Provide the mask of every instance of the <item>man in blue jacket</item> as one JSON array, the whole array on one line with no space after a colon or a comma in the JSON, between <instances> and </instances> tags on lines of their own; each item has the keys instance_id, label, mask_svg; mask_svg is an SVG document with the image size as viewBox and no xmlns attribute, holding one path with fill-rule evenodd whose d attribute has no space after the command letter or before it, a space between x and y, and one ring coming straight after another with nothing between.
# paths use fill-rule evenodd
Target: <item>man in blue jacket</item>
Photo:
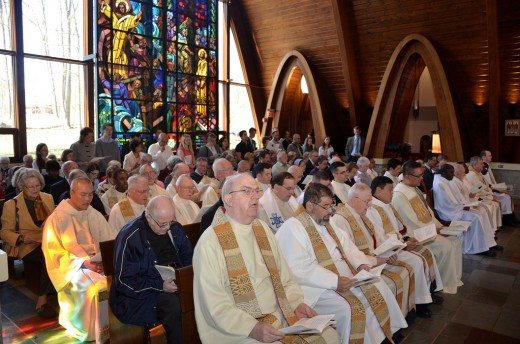
<instances>
[{"instance_id":1,"label":"man in blue jacket","mask_svg":"<svg viewBox=\"0 0 520 344\"><path fill-rule=\"evenodd\" d=\"M115 239L114 258L114 266L115 270L113 283L110 293L110 305L113 312L121 322L131 324L150 327L155 326L158 322L162 323L167 333L169 344L182 342L181 334L182 332L180 304L176 286L173 279L163 280L154 265L162 265L177 268L192 265L193 248L182 227L175 219L174 207L171 198L164 196L156 196L150 200L144 213L123 227Z\"/></svg>"}]
</instances>

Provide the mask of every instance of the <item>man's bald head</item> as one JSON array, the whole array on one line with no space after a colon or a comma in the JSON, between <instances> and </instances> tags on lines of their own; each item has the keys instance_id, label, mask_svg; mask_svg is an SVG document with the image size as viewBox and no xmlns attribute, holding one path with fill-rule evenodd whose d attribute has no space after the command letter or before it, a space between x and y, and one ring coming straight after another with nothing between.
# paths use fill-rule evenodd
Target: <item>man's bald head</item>
<instances>
[{"instance_id":1,"label":"man's bald head","mask_svg":"<svg viewBox=\"0 0 520 344\"><path fill-rule=\"evenodd\" d=\"M214 173L215 178L219 180L225 179L225 178L230 176L233 175L234 170L233 169L233 165L229 161L224 158L220 158L215 160L212 166Z\"/></svg>"},{"instance_id":2,"label":"man's bald head","mask_svg":"<svg viewBox=\"0 0 520 344\"><path fill-rule=\"evenodd\" d=\"M189 174L190 172L189 166L184 163L177 163L174 167L172 171L173 175L177 178L181 175L185 174Z\"/></svg>"}]
</instances>

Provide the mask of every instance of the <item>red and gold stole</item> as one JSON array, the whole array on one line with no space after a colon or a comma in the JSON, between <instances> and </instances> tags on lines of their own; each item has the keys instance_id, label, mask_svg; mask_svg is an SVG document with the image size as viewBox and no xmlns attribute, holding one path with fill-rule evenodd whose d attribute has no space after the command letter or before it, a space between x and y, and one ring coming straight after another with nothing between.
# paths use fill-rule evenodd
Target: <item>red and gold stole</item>
<instances>
[{"instance_id":1,"label":"red and gold stole","mask_svg":"<svg viewBox=\"0 0 520 344\"><path fill-rule=\"evenodd\" d=\"M334 273L339 276L339 273L320 235L314 226L310 217L301 205L293 215L304 227L310 239L319 265ZM364 307L357 297L350 291L350 290L343 292L335 291L349 303L351 310L351 324L350 343L363 343L366 321L366 315ZM392 335L390 327L390 317L388 309L383 297L375 286L371 284L360 285L362 291L369 303L386 337L392 342ZM329 223L325 227L334 240L341 253L342 257L347 264L354 276L356 271L349 262L336 234Z\"/></svg>"},{"instance_id":2,"label":"red and gold stole","mask_svg":"<svg viewBox=\"0 0 520 344\"><path fill-rule=\"evenodd\" d=\"M232 293L236 306L253 317L262 322L271 324L275 329L280 329L283 325L279 319L273 314L262 314L247 268L239 247L231 225L222 208L216 213L212 224L223 252L226 263L227 271ZM267 236L263 226L257 218L252 222L252 228L256 242L261 252L265 264L270 274L273 287L277 300L276 300L283 316L288 325L292 325L298 320L288 300L280 277L280 273ZM288 335L281 341L284 343L292 343L296 344L311 343L321 344L326 342L325 336L327 331L324 331L322 335Z\"/></svg>"}]
</instances>

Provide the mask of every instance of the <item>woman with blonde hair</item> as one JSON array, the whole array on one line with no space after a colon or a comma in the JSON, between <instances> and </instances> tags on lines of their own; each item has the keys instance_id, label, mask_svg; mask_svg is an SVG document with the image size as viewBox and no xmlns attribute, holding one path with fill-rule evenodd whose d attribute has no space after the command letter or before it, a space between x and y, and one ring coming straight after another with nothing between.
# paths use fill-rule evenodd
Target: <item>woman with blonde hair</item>
<instances>
[{"instance_id":1,"label":"woman with blonde hair","mask_svg":"<svg viewBox=\"0 0 520 344\"><path fill-rule=\"evenodd\" d=\"M24 266L37 265L40 271L40 287L36 304L37 315L47 318L57 317L57 312L47 302L47 295L54 293L55 291L47 273L44 256L41 248L42 236L42 225L54 209L54 201L52 196L40 191L44 186L44 180L42 176L37 170L28 168L20 168L13 177L12 183L19 192L17 196L5 203L1 219L2 226L1 239L12 247L18 247L18 259L23 260Z\"/></svg>"},{"instance_id":2,"label":"woman with blonde hair","mask_svg":"<svg viewBox=\"0 0 520 344\"><path fill-rule=\"evenodd\" d=\"M188 134L184 134L181 139L179 143L179 146L177 150L177 156L178 156L182 159L184 163L190 167L190 172L194 172L195 168L195 158L194 149L193 151L191 136Z\"/></svg>"}]
</instances>

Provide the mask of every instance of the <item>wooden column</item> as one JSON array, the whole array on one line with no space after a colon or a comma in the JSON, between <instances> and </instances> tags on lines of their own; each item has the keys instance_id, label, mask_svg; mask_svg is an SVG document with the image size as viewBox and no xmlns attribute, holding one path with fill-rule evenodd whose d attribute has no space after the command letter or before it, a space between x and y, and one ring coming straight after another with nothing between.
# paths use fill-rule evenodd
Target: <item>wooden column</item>
<instances>
[{"instance_id":1,"label":"wooden column","mask_svg":"<svg viewBox=\"0 0 520 344\"><path fill-rule=\"evenodd\" d=\"M500 70L498 32L497 7L497 0L487 0L487 32L488 48L489 70L489 145L488 149L498 158L500 155L500 146L499 142L500 132L500 92L501 88L500 81Z\"/></svg>"}]
</instances>

